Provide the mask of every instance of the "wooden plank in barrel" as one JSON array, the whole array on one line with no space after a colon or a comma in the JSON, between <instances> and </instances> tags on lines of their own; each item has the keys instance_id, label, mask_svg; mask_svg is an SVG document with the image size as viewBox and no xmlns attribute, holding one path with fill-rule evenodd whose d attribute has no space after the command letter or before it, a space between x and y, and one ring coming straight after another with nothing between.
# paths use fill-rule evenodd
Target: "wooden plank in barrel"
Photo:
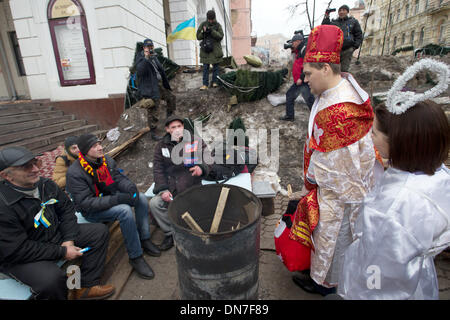
<instances>
[{"instance_id":1,"label":"wooden plank in barrel","mask_svg":"<svg viewBox=\"0 0 450 320\"><path fill-rule=\"evenodd\" d=\"M201 227L200 227L189 213L190 212L185 212L181 217L192 230L197 231L203 233L205 233L204 232Z\"/></svg>"},{"instance_id":2,"label":"wooden plank in barrel","mask_svg":"<svg viewBox=\"0 0 450 320\"><path fill-rule=\"evenodd\" d=\"M228 195L230 189L225 187L221 188L221 192L218 203L216 209L212 224L210 229L210 233L216 233L218 230L219 225L221 221L223 213L226 203Z\"/></svg>"}]
</instances>

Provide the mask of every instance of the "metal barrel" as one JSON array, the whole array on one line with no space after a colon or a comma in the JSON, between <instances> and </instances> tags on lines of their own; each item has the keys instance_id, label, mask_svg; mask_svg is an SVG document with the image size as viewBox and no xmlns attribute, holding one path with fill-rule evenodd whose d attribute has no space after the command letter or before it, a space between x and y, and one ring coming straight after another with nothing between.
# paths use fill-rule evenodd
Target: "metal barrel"
<instances>
[{"instance_id":1,"label":"metal barrel","mask_svg":"<svg viewBox=\"0 0 450 320\"><path fill-rule=\"evenodd\" d=\"M259 266L260 228L262 205L260 201L252 192L240 187L229 185L213 184L209 185L193 187L178 195L169 205L169 215L173 228L180 293L180 298L188 300L234 300L257 299L259 283ZM217 233L209 233L222 187L226 187L230 189L220 225ZM191 230L181 217L187 211L202 229L204 233Z\"/></svg>"}]
</instances>

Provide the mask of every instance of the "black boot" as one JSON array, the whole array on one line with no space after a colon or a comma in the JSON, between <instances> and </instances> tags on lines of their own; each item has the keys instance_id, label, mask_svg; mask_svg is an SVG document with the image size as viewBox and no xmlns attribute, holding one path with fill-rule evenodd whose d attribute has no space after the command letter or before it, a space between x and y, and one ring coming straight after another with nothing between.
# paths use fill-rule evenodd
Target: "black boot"
<instances>
[{"instance_id":1,"label":"black boot","mask_svg":"<svg viewBox=\"0 0 450 320\"><path fill-rule=\"evenodd\" d=\"M305 276L306 275L300 276L294 275L293 278L294 283L301 287L304 291L314 294L319 294L323 296L326 296L330 294L334 294L336 292L336 288L328 288L317 284L309 275Z\"/></svg>"},{"instance_id":2,"label":"black boot","mask_svg":"<svg viewBox=\"0 0 450 320\"><path fill-rule=\"evenodd\" d=\"M280 117L279 120L288 121L294 121L294 117L282 116L284 117Z\"/></svg>"},{"instance_id":3,"label":"black boot","mask_svg":"<svg viewBox=\"0 0 450 320\"><path fill-rule=\"evenodd\" d=\"M168 236L165 236L162 243L159 246L159 248L161 251L165 251L173 247L174 243L172 234Z\"/></svg>"},{"instance_id":4,"label":"black boot","mask_svg":"<svg viewBox=\"0 0 450 320\"><path fill-rule=\"evenodd\" d=\"M159 250L155 244L154 245L150 239L146 239L148 240L143 240L141 243L142 248L148 255L157 257L161 255L161 251Z\"/></svg>"},{"instance_id":5,"label":"black boot","mask_svg":"<svg viewBox=\"0 0 450 320\"><path fill-rule=\"evenodd\" d=\"M135 271L137 272L138 276L144 279L153 279L155 275L152 269L147 263L142 256L139 257L134 259L130 259L129 262Z\"/></svg>"}]
</instances>

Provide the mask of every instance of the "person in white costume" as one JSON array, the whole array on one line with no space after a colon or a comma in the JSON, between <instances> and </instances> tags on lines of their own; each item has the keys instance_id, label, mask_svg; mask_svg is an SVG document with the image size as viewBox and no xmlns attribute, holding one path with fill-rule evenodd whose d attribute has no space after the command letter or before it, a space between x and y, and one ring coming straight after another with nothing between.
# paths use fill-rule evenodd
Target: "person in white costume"
<instances>
[{"instance_id":1,"label":"person in white costume","mask_svg":"<svg viewBox=\"0 0 450 320\"><path fill-rule=\"evenodd\" d=\"M448 65L431 59L423 59L406 70L389 91L385 106L378 106L375 110L375 121L372 134L372 139L381 156L389 160L389 167L375 187L366 197L356 221L353 243L345 250L343 267L339 277L338 295L345 299L439 299L438 283L434 263L434 257L450 245L450 170L442 163L447 159L450 145L450 127L446 116L440 106L428 99L438 96L446 90L450 81L450 69ZM421 94L401 91L408 81L423 69L428 69L438 74L439 83L433 88Z\"/></svg>"}]
</instances>

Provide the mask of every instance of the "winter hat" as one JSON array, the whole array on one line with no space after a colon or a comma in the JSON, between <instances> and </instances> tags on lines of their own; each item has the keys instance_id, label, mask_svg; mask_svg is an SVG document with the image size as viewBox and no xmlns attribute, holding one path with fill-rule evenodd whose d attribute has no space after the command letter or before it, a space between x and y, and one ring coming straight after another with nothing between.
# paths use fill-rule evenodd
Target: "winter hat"
<instances>
[{"instance_id":1,"label":"winter hat","mask_svg":"<svg viewBox=\"0 0 450 320\"><path fill-rule=\"evenodd\" d=\"M80 151L83 155L86 155L94 144L101 141L94 135L92 134L83 134L78 138L77 143L78 147Z\"/></svg>"},{"instance_id":2,"label":"winter hat","mask_svg":"<svg viewBox=\"0 0 450 320\"><path fill-rule=\"evenodd\" d=\"M152 40L147 38L147 39L144 40L143 45L144 46L154 46L153 42Z\"/></svg>"},{"instance_id":3,"label":"winter hat","mask_svg":"<svg viewBox=\"0 0 450 320\"><path fill-rule=\"evenodd\" d=\"M303 39L303 36L299 33L296 34L295 33L291 40L293 42L298 40L303 41L304 37Z\"/></svg>"},{"instance_id":4,"label":"winter hat","mask_svg":"<svg viewBox=\"0 0 450 320\"><path fill-rule=\"evenodd\" d=\"M207 13L207 19L210 20L214 20L216 17L215 11L213 10L209 10Z\"/></svg>"},{"instance_id":5,"label":"winter hat","mask_svg":"<svg viewBox=\"0 0 450 320\"><path fill-rule=\"evenodd\" d=\"M20 166L25 164L36 157L32 152L25 148L20 146L14 146L10 147L7 147L1 150L0 151L0 172L7 168L12 167Z\"/></svg>"},{"instance_id":6,"label":"winter hat","mask_svg":"<svg viewBox=\"0 0 450 320\"><path fill-rule=\"evenodd\" d=\"M165 126L167 126L172 122L177 120L184 124L184 119L181 117L174 115L170 115L172 116L168 117L165 123Z\"/></svg>"},{"instance_id":7,"label":"winter hat","mask_svg":"<svg viewBox=\"0 0 450 320\"><path fill-rule=\"evenodd\" d=\"M76 145L77 143L78 137L76 136L70 136L66 138L64 142L64 146L66 151L70 150L69 149L72 145Z\"/></svg>"},{"instance_id":8,"label":"winter hat","mask_svg":"<svg viewBox=\"0 0 450 320\"><path fill-rule=\"evenodd\" d=\"M350 11L349 7L346 5L342 5L339 9L339 10L343 9L347 11L348 13Z\"/></svg>"}]
</instances>

